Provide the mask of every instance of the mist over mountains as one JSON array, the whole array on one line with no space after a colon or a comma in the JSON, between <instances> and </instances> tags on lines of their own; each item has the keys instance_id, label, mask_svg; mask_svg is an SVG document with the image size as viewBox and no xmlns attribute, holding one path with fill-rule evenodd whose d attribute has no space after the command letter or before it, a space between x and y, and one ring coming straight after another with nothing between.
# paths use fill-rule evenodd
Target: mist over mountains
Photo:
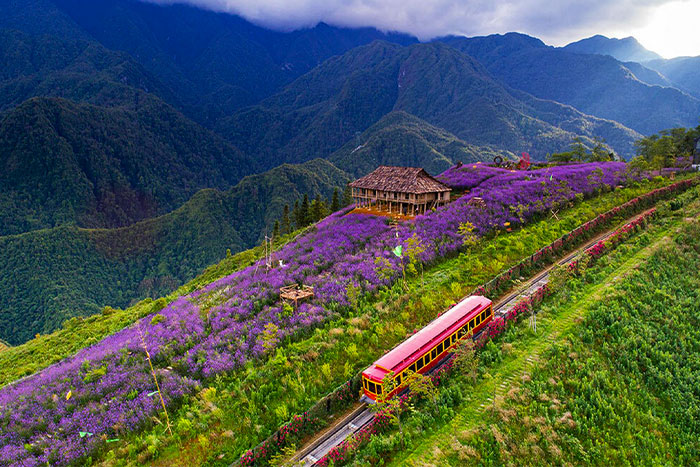
<instances>
[{"instance_id":1,"label":"mist over mountains","mask_svg":"<svg viewBox=\"0 0 700 467\"><path fill-rule=\"evenodd\" d=\"M381 164L422 166L435 175L456 162L491 161L495 155L513 156L527 150L536 160L567 149L576 137L591 147L599 139L624 158L633 156L635 139L674 126L696 126L700 115L700 64L697 58L664 60L630 40L616 41L599 36L560 48L549 47L537 38L515 33L470 38L446 36L424 44L411 35L382 32L372 28L346 29L323 24L291 32L268 31L241 18L182 5L164 6L132 0L11 0L0 4L0 239L8 253L2 263L8 294L0 296L0 337L14 343L56 328L65 318L97 312L102 305L124 306L141 297L165 293L226 253L254 246L268 233L284 209L305 195L330 197L334 190ZM75 286L86 273L95 279L94 288ZM21 271L40 270L40 280L29 280ZM80 261L60 251L80 251ZM29 259L44 258L41 269Z\"/></svg>"}]
</instances>

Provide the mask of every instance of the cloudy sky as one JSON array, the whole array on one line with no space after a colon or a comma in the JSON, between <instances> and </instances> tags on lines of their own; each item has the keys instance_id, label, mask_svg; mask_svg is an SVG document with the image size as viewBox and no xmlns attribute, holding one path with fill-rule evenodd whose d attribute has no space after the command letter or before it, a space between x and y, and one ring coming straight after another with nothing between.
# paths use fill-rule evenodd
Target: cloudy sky
<instances>
[{"instance_id":1,"label":"cloudy sky","mask_svg":"<svg viewBox=\"0 0 700 467\"><path fill-rule=\"evenodd\" d=\"M445 34L461 34L469 36L515 31L537 36L549 44L557 46L596 34L620 38L634 35L645 47L667 58L683 55L700 55L700 36L697 25L700 20L700 0L467 0L150 0L159 3L188 3L214 10L238 14L258 24L276 29L288 30L312 26L321 21L338 26L373 26L383 30L394 30L411 33L423 41Z\"/></svg>"}]
</instances>

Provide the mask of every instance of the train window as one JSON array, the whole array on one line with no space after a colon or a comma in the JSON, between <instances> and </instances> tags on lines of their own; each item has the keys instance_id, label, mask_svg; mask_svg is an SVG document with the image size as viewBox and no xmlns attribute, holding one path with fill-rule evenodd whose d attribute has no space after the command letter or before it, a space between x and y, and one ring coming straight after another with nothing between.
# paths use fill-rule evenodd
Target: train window
<instances>
[{"instance_id":1,"label":"train window","mask_svg":"<svg viewBox=\"0 0 700 467\"><path fill-rule=\"evenodd\" d=\"M478 326L481 322L481 315L478 315L475 320L475 325Z\"/></svg>"},{"instance_id":2,"label":"train window","mask_svg":"<svg viewBox=\"0 0 700 467\"><path fill-rule=\"evenodd\" d=\"M367 380L365 379L363 379L363 386L366 390L367 386Z\"/></svg>"},{"instance_id":3,"label":"train window","mask_svg":"<svg viewBox=\"0 0 700 467\"><path fill-rule=\"evenodd\" d=\"M472 319L469 323L469 330L472 330L474 327L474 322Z\"/></svg>"},{"instance_id":4,"label":"train window","mask_svg":"<svg viewBox=\"0 0 700 467\"><path fill-rule=\"evenodd\" d=\"M431 360L435 359L437 356L437 348L435 348L431 351L430 358Z\"/></svg>"},{"instance_id":5,"label":"train window","mask_svg":"<svg viewBox=\"0 0 700 467\"><path fill-rule=\"evenodd\" d=\"M451 344L454 344L455 343L457 339L457 335L455 334L454 333L451 337Z\"/></svg>"},{"instance_id":6,"label":"train window","mask_svg":"<svg viewBox=\"0 0 700 467\"><path fill-rule=\"evenodd\" d=\"M417 362L413 364L409 367L409 369L410 371L415 372L417 371Z\"/></svg>"},{"instance_id":7,"label":"train window","mask_svg":"<svg viewBox=\"0 0 700 467\"><path fill-rule=\"evenodd\" d=\"M443 351L444 350L444 346L442 342L437 346L437 354L441 354Z\"/></svg>"},{"instance_id":8,"label":"train window","mask_svg":"<svg viewBox=\"0 0 700 467\"><path fill-rule=\"evenodd\" d=\"M377 384L377 394L380 395L382 394L383 390L382 391L382 386L381 384Z\"/></svg>"},{"instance_id":9,"label":"train window","mask_svg":"<svg viewBox=\"0 0 700 467\"><path fill-rule=\"evenodd\" d=\"M415 365L416 367L416 371L420 370L423 366L423 360L424 359L420 358L416 361Z\"/></svg>"},{"instance_id":10,"label":"train window","mask_svg":"<svg viewBox=\"0 0 700 467\"><path fill-rule=\"evenodd\" d=\"M376 387L375 383L371 382L369 382L368 385L369 386L368 388L369 392L377 394L376 393Z\"/></svg>"},{"instance_id":11,"label":"train window","mask_svg":"<svg viewBox=\"0 0 700 467\"><path fill-rule=\"evenodd\" d=\"M466 327L468 326L466 326L459 329L458 334L459 338L461 338L466 335Z\"/></svg>"},{"instance_id":12,"label":"train window","mask_svg":"<svg viewBox=\"0 0 700 467\"><path fill-rule=\"evenodd\" d=\"M396 382L399 387L402 383L402 376L401 374L396 377Z\"/></svg>"}]
</instances>

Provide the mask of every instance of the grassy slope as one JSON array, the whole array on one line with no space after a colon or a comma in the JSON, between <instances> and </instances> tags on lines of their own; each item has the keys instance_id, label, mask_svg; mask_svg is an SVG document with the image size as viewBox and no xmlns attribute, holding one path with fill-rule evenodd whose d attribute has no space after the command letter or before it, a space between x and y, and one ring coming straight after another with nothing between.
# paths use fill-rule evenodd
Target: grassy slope
<instances>
[{"instance_id":1,"label":"grassy slope","mask_svg":"<svg viewBox=\"0 0 700 467\"><path fill-rule=\"evenodd\" d=\"M125 307L139 299L164 295L196 276L203 268L221 258L228 249L236 252L257 244L264 231L271 232L275 220L280 218L285 204L291 205L305 194L329 198L335 188L341 189L349 179L346 174L325 160L314 160L301 165L284 165L264 173L247 177L229 191L202 190L176 211L119 229L84 229L68 226L0 238L0 246L4 253L0 259L0 337L15 345L26 341L38 333L47 333L59 328L64 321L75 316L87 316L97 313L106 305Z\"/></svg>"},{"instance_id":2,"label":"grassy slope","mask_svg":"<svg viewBox=\"0 0 700 467\"><path fill-rule=\"evenodd\" d=\"M395 290L389 293L383 293L369 303L360 301L356 315L328 322L309 337L283 347L267 362L253 364L215 382L217 397L212 402L217 409L216 417L201 407L207 406L208 401L194 401L170 417L174 420L186 419L193 424L200 424L206 444L195 442L164 447L156 429L138 436L131 442L144 452L155 442L157 452L165 451L158 460L163 465L178 463L197 465L208 459L214 466L233 461L246 449L255 445L288 419L291 414L301 412L405 337L412 329L422 326L447 306L499 272L589 219L659 185L646 183L643 187L619 190L587 201L559 215L559 220L542 220L502 238L509 247L497 247L499 240L482 242L474 249L474 256L483 262L475 274L469 274L460 259L451 259L426 272L423 287L417 278L411 282L412 295ZM325 378L318 379L319 366L328 366ZM181 441L192 435L185 432L177 436Z\"/></svg>"},{"instance_id":3,"label":"grassy slope","mask_svg":"<svg viewBox=\"0 0 700 467\"><path fill-rule=\"evenodd\" d=\"M163 302L168 303L178 297L186 294L253 263L263 255L262 247L255 247L225 258L206 269L194 279L186 283L170 294L162 298L160 304L148 298L124 310L108 308L103 313L85 317L74 317L62 328L50 334L42 335L18 346L11 347L0 353L0 387L19 378L33 373L75 353L79 350L96 342L103 338L128 326L140 318L149 314L162 307ZM280 244L284 243L295 237L299 232L286 236Z\"/></svg>"},{"instance_id":4,"label":"grassy slope","mask_svg":"<svg viewBox=\"0 0 700 467\"><path fill-rule=\"evenodd\" d=\"M74 353L83 348L129 325L138 319L155 311L158 307L152 299L146 299L125 310L107 308L103 313L83 318L77 317L66 323L64 327L50 334L40 336L21 345L10 348L0 355L0 384L4 385L20 377L31 374ZM205 271L202 275L165 297L166 303L196 288L196 284L206 283L250 264L260 253L257 249L243 252L223 260L218 267L218 274L210 275ZM204 276L208 276L206 280L200 280Z\"/></svg>"},{"instance_id":5,"label":"grassy slope","mask_svg":"<svg viewBox=\"0 0 700 467\"><path fill-rule=\"evenodd\" d=\"M676 299L681 303L696 303L691 297L697 289L698 277L686 272L697 269L698 251L675 261L670 259L679 248L688 251L688 235L683 235L680 246L671 240L679 226L687 222L683 216L700 214L700 202L696 201L682 214L678 213L600 262L586 280L581 280L543 308L538 318L536 335L524 321L507 334L495 351L505 356L494 363L482 365L483 376L473 387L461 386L466 399L449 421L442 420L418 431L407 450L392 458L391 465L462 464L466 462L495 465L503 463L530 464L573 462L614 463L643 463L655 458L659 461L669 453L699 452L697 444L683 447L688 437L678 437L680 427L672 423L677 413L667 402L657 403L664 394L645 386L640 378L625 373L614 361L619 352L633 352L629 341L620 342L614 347L596 341L596 351L589 346L593 333L612 333L619 337L614 318L602 324L597 322L611 303L626 303L631 289L635 289L635 306L642 315L626 312L624 320L650 321L646 314L664 315L664 307L655 306L655 294L661 293L665 301ZM656 292L650 291L651 277L664 277ZM659 437L653 439L636 435L646 429ZM636 339L645 339L647 334L637 329ZM668 266L660 272L654 271L662 262ZM584 325L579 324L590 312L597 316L587 318ZM636 387L637 391L629 392L629 387ZM687 316L691 322L698 317ZM641 328L657 326L642 324ZM562 443L565 454L561 458Z\"/></svg>"}]
</instances>

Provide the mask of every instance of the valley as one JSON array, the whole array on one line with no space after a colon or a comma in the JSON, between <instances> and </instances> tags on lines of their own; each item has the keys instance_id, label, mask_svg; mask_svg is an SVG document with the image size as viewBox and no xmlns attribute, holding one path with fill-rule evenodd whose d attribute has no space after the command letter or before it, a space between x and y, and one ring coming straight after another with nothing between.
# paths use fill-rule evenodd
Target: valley
<instances>
[{"instance_id":1,"label":"valley","mask_svg":"<svg viewBox=\"0 0 700 467\"><path fill-rule=\"evenodd\" d=\"M634 13L641 25L666 5L607 5L534 7L523 0L508 5L355 3L310 1L300 5L199 0L10 0L0 3L0 347L0 465L102 466L359 465L694 465L700 460L697 314L700 139L700 57L673 55L649 45L649 36L606 37L612 26L595 15L630 29Z\"/></svg>"}]
</instances>

